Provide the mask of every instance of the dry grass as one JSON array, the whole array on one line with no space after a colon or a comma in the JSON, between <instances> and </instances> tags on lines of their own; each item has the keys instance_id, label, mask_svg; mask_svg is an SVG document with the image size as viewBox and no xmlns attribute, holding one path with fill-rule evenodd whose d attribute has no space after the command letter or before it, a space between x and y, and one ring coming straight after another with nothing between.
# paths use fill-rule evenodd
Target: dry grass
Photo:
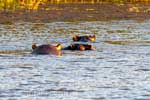
<instances>
[{"instance_id":1,"label":"dry grass","mask_svg":"<svg viewBox=\"0 0 150 100\"><path fill-rule=\"evenodd\" d=\"M0 23L11 22L21 21L38 22L42 22L61 21L68 21L72 22L81 21L94 21L119 20L129 19L138 20L142 20L149 19L150 17L150 12L149 7L150 9L150 4L121 4L109 3L106 3L102 4L51 4L40 7L40 9L38 10L17 10L14 12L5 12L1 11L0 13L1 19L0 18Z\"/></svg>"}]
</instances>

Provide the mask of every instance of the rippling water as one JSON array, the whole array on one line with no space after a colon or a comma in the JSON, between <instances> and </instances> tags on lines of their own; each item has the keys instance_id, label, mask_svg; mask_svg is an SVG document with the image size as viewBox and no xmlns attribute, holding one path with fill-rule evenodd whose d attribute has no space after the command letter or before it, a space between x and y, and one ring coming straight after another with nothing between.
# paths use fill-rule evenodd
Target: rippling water
<instances>
[{"instance_id":1,"label":"rippling water","mask_svg":"<svg viewBox=\"0 0 150 100\"><path fill-rule=\"evenodd\" d=\"M39 23L26 23L24 22L16 23L13 25L0 25L0 93L0 100L150 100L150 49L150 21L139 22L133 21L112 21L110 22L73 22L75 23L67 22ZM77 34L81 35L88 34L96 34L97 38L96 42L92 43L96 48L96 51L63 51L63 56L39 55L31 55L31 47L32 43L36 43L40 44L49 43L55 44L58 43L62 43L63 46L66 46L73 42L71 38L73 34Z\"/></svg>"}]
</instances>

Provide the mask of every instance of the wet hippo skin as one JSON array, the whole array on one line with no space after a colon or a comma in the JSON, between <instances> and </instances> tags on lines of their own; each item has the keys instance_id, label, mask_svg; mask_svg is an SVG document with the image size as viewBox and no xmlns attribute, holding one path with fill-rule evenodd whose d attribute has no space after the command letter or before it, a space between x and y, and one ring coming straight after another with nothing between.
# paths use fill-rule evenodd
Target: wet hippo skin
<instances>
[{"instance_id":1,"label":"wet hippo skin","mask_svg":"<svg viewBox=\"0 0 150 100\"><path fill-rule=\"evenodd\" d=\"M62 49L63 50L82 50L80 51L89 50L95 50L95 49L91 44L87 44L75 43L76 44L71 44L68 46Z\"/></svg>"},{"instance_id":2,"label":"wet hippo skin","mask_svg":"<svg viewBox=\"0 0 150 100\"><path fill-rule=\"evenodd\" d=\"M54 46L50 44L45 44L38 46L35 45L37 44L33 44L32 46L33 52L32 50L32 54L39 54L44 55L48 54L57 55L61 55L61 47L62 49L61 44L56 45L58 46Z\"/></svg>"},{"instance_id":3,"label":"wet hippo skin","mask_svg":"<svg viewBox=\"0 0 150 100\"><path fill-rule=\"evenodd\" d=\"M72 36L73 41L76 41L89 42L89 41L94 42L96 40L96 36L95 35L83 36L74 35L73 38Z\"/></svg>"}]
</instances>

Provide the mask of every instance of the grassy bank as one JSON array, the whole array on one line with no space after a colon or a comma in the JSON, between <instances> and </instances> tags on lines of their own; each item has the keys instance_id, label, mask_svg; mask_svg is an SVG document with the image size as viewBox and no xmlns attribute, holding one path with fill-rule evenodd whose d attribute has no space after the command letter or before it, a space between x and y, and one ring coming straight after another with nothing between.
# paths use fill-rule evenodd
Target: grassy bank
<instances>
[{"instance_id":1,"label":"grassy bank","mask_svg":"<svg viewBox=\"0 0 150 100\"><path fill-rule=\"evenodd\" d=\"M12 12L13 11L0 11L0 17L1 15L0 23L6 23L20 21L39 22L43 22L62 21L72 21L70 22L79 21L91 21L110 20L129 20L127 19L136 20L142 20L149 19L150 17L150 4L141 3L137 4L135 4L125 3L127 4L109 3L94 4L88 3L84 4L78 3L69 3L65 4L49 4L41 5L41 6L38 10L24 9L16 10Z\"/></svg>"}]
</instances>

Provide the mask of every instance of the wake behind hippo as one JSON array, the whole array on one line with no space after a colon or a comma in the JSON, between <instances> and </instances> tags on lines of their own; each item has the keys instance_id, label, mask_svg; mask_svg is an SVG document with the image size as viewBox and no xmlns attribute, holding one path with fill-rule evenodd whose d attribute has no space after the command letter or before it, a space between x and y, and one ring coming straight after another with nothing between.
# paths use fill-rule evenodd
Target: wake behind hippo
<instances>
[{"instance_id":1,"label":"wake behind hippo","mask_svg":"<svg viewBox=\"0 0 150 100\"><path fill-rule=\"evenodd\" d=\"M33 52L32 50L32 54L33 54L47 55L48 54L57 55L61 55L61 48L62 48L61 44L59 44L56 46L51 45L49 44L45 44L38 46L37 47L34 43L32 46Z\"/></svg>"}]
</instances>

